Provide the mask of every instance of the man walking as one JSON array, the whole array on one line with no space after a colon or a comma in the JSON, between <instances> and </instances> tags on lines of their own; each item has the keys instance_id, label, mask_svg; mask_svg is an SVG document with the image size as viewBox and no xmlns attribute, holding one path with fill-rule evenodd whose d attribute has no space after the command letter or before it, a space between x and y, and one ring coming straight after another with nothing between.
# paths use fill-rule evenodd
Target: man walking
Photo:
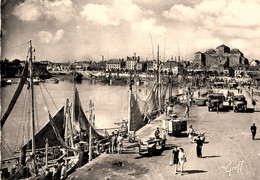
<instances>
[{"instance_id":1,"label":"man walking","mask_svg":"<svg viewBox=\"0 0 260 180\"><path fill-rule=\"evenodd\" d=\"M195 140L197 144L197 148L196 149L197 153L197 157L201 158L202 156L202 150L203 142L200 137L199 135Z\"/></svg>"},{"instance_id":2,"label":"man walking","mask_svg":"<svg viewBox=\"0 0 260 180\"><path fill-rule=\"evenodd\" d=\"M172 152L171 157L171 159L173 162L174 167L175 165L174 169L174 173L177 174L177 166L179 163L179 158L178 160L179 154L179 149L178 151L177 146L175 146Z\"/></svg>"},{"instance_id":3,"label":"man walking","mask_svg":"<svg viewBox=\"0 0 260 180\"><path fill-rule=\"evenodd\" d=\"M253 123L253 125L251 127L252 139L254 140L256 133L257 126L256 128L255 123Z\"/></svg>"}]
</instances>

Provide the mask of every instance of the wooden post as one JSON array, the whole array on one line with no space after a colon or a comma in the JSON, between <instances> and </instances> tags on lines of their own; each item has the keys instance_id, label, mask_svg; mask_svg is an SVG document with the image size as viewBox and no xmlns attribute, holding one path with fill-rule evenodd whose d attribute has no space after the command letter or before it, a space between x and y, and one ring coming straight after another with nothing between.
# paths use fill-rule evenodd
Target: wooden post
<instances>
[{"instance_id":1,"label":"wooden post","mask_svg":"<svg viewBox=\"0 0 260 180\"><path fill-rule=\"evenodd\" d=\"M251 100L253 101L254 100L253 97L253 88L251 88Z\"/></svg>"},{"instance_id":2,"label":"wooden post","mask_svg":"<svg viewBox=\"0 0 260 180\"><path fill-rule=\"evenodd\" d=\"M48 150L49 146L48 142L48 138L46 139L45 152L45 157L46 161L45 159L46 163L46 168L48 168Z\"/></svg>"}]
</instances>

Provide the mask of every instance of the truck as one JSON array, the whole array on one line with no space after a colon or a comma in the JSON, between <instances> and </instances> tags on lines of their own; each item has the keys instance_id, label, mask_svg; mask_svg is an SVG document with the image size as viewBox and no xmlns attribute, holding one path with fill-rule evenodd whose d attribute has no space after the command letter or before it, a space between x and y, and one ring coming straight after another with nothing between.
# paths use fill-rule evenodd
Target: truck
<instances>
[{"instance_id":1,"label":"truck","mask_svg":"<svg viewBox=\"0 0 260 180\"><path fill-rule=\"evenodd\" d=\"M178 119L178 118L177 114L173 114L169 116L170 117L162 120L163 125L163 129L165 129L168 133L168 135L172 135L175 136L180 135L183 131L187 131L187 121Z\"/></svg>"},{"instance_id":2,"label":"truck","mask_svg":"<svg viewBox=\"0 0 260 180\"><path fill-rule=\"evenodd\" d=\"M223 108L223 103L225 99L224 95L221 93L211 93L213 94L209 94L208 99L208 111L217 110L222 110Z\"/></svg>"},{"instance_id":3,"label":"truck","mask_svg":"<svg viewBox=\"0 0 260 180\"><path fill-rule=\"evenodd\" d=\"M160 139L150 138L149 140L142 142L140 142L139 147L139 155L146 155L151 156L155 154L157 150L158 151L163 151L165 147L165 145L166 139L158 138Z\"/></svg>"},{"instance_id":4,"label":"truck","mask_svg":"<svg viewBox=\"0 0 260 180\"><path fill-rule=\"evenodd\" d=\"M247 109L247 102L245 97L243 96L245 95L237 95L233 97L233 108L234 112L241 111L245 111L246 113Z\"/></svg>"}]
</instances>

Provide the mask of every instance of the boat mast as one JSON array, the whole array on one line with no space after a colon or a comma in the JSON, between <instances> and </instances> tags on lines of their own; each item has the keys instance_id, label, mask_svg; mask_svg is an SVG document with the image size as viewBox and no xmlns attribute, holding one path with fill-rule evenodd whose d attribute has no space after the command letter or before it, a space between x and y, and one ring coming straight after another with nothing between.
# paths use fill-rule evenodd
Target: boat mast
<instances>
[{"instance_id":1,"label":"boat mast","mask_svg":"<svg viewBox=\"0 0 260 180\"><path fill-rule=\"evenodd\" d=\"M31 98L31 107L30 118L31 122L32 142L32 151L33 163L34 168L35 166L35 125L34 108L34 97L33 80L33 71L32 54L33 50L32 49L32 44L30 39L29 44L29 51L30 55L29 60L29 72L30 82Z\"/></svg>"},{"instance_id":2,"label":"boat mast","mask_svg":"<svg viewBox=\"0 0 260 180\"><path fill-rule=\"evenodd\" d=\"M130 128L131 124L131 121L130 123L131 119L131 101L132 87L132 75L130 72L130 77L129 88L129 92L128 107L128 132L132 131L131 130L131 126Z\"/></svg>"},{"instance_id":3,"label":"boat mast","mask_svg":"<svg viewBox=\"0 0 260 180\"><path fill-rule=\"evenodd\" d=\"M89 121L90 124L89 129L89 161L93 160L92 159L92 130L91 126L92 126L93 115L92 112L93 114L94 104L93 105L92 100L90 100L89 109L90 114Z\"/></svg>"},{"instance_id":4,"label":"boat mast","mask_svg":"<svg viewBox=\"0 0 260 180\"><path fill-rule=\"evenodd\" d=\"M172 63L173 57L171 57L170 66L170 70L169 71L170 77L169 75L170 80L169 93L169 99L172 95Z\"/></svg>"},{"instance_id":5,"label":"boat mast","mask_svg":"<svg viewBox=\"0 0 260 180\"><path fill-rule=\"evenodd\" d=\"M159 116L160 115L161 107L161 99L160 95L161 97L161 93L160 78L160 69L159 54L159 45L158 45L157 60L157 92L158 102L159 100L158 104L159 108L158 106L159 110L158 108L159 112Z\"/></svg>"}]
</instances>

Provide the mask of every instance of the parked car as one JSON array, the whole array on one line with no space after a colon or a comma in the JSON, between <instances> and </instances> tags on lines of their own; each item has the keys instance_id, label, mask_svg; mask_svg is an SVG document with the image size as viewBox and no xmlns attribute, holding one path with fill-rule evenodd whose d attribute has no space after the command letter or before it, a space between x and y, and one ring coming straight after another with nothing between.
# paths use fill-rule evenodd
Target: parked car
<instances>
[{"instance_id":1,"label":"parked car","mask_svg":"<svg viewBox=\"0 0 260 180\"><path fill-rule=\"evenodd\" d=\"M237 89L238 87L238 83L236 82L233 82L229 83L229 88L232 89Z\"/></svg>"},{"instance_id":2,"label":"parked car","mask_svg":"<svg viewBox=\"0 0 260 180\"><path fill-rule=\"evenodd\" d=\"M247 102L245 97L243 96L245 95L237 95L233 97L233 106L234 112L241 111L247 111Z\"/></svg>"},{"instance_id":3,"label":"parked car","mask_svg":"<svg viewBox=\"0 0 260 180\"><path fill-rule=\"evenodd\" d=\"M206 106L207 104L207 98L199 98L195 100L196 104L199 106Z\"/></svg>"},{"instance_id":4,"label":"parked car","mask_svg":"<svg viewBox=\"0 0 260 180\"><path fill-rule=\"evenodd\" d=\"M223 108L223 103L225 100L225 98L223 94L221 93L211 93L213 94L209 94L208 99L208 111L217 110L222 110Z\"/></svg>"}]
</instances>

